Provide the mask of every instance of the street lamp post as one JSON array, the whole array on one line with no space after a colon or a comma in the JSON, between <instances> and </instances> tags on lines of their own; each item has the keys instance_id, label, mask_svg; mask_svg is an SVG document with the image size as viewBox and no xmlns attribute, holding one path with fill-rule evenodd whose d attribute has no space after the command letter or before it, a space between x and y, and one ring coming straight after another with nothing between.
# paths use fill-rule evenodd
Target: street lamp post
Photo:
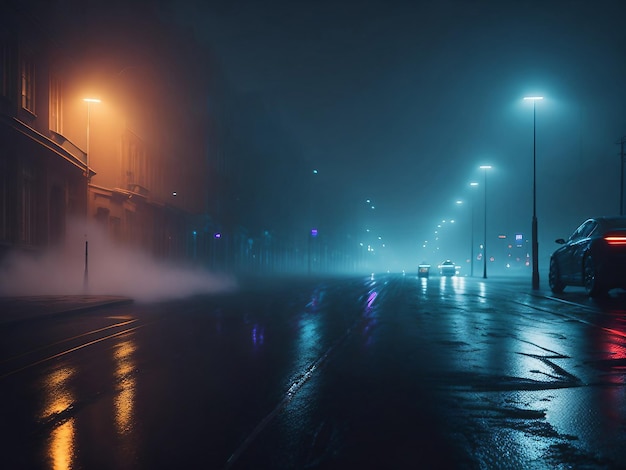
<instances>
[{"instance_id":1,"label":"street lamp post","mask_svg":"<svg viewBox=\"0 0 626 470\"><path fill-rule=\"evenodd\" d=\"M87 134L86 147L87 145L86 154L86 158L87 180L88 185L90 181L89 159L90 157L90 107L91 103L100 103L101 101L100 99L90 98L85 98L83 99L87 104Z\"/></svg>"},{"instance_id":2,"label":"street lamp post","mask_svg":"<svg viewBox=\"0 0 626 470\"><path fill-rule=\"evenodd\" d=\"M619 214L620 216L624 215L623 204L624 206L624 161L625 153L626 136L622 136L619 142L616 142L620 144L620 204L619 202L620 209Z\"/></svg>"},{"instance_id":3,"label":"street lamp post","mask_svg":"<svg viewBox=\"0 0 626 470\"><path fill-rule=\"evenodd\" d=\"M90 98L85 98L83 99L87 104L87 119L86 162L85 160L86 168L86 185L87 189L86 194L86 214L88 220L89 211L89 186L91 177L89 164L90 156L90 107L91 103L100 103L100 99ZM84 279L83 286L86 292L88 289L88 239L85 242L85 256Z\"/></svg>"},{"instance_id":4,"label":"street lamp post","mask_svg":"<svg viewBox=\"0 0 626 470\"><path fill-rule=\"evenodd\" d=\"M474 273L474 210L475 202L472 196L471 211L471 234L470 263L470 276L473 277ZM470 187L477 187L479 183L475 182L470 182Z\"/></svg>"},{"instance_id":5,"label":"street lamp post","mask_svg":"<svg viewBox=\"0 0 626 470\"><path fill-rule=\"evenodd\" d=\"M456 200L456 204L459 205L463 205L464 203L464 201L462 200Z\"/></svg>"},{"instance_id":6,"label":"street lamp post","mask_svg":"<svg viewBox=\"0 0 626 470\"><path fill-rule=\"evenodd\" d=\"M532 289L539 289L538 254L538 228L536 210L536 101L544 99L540 96L528 96L523 99L528 101L528 100L533 102L533 204L532 227Z\"/></svg>"},{"instance_id":7,"label":"street lamp post","mask_svg":"<svg viewBox=\"0 0 626 470\"><path fill-rule=\"evenodd\" d=\"M487 236L487 170L493 168L489 165L481 165L479 169L483 169L484 173L484 230L483 253L483 278L487 279L487 242L486 244Z\"/></svg>"}]
</instances>

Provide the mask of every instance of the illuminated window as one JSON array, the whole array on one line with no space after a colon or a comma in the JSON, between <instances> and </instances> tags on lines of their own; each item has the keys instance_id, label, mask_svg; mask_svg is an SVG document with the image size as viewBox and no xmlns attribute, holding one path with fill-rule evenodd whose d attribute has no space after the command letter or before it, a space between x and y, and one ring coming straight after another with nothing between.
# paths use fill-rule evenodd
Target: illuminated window
<instances>
[{"instance_id":1,"label":"illuminated window","mask_svg":"<svg viewBox=\"0 0 626 470\"><path fill-rule=\"evenodd\" d=\"M21 62L21 104L22 108L34 114L35 112L35 67L33 58L31 54L25 54Z\"/></svg>"}]
</instances>

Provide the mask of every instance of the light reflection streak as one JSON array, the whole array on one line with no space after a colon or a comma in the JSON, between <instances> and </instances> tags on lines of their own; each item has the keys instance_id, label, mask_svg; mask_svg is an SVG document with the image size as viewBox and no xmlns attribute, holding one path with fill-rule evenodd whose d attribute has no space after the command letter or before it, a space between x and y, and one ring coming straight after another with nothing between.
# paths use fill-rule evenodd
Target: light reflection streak
<instances>
[{"instance_id":1,"label":"light reflection streak","mask_svg":"<svg viewBox=\"0 0 626 470\"><path fill-rule=\"evenodd\" d=\"M440 295L442 296L446 294L450 290L456 294L461 294L465 293L465 278L460 276L440 276Z\"/></svg>"},{"instance_id":2,"label":"light reflection streak","mask_svg":"<svg viewBox=\"0 0 626 470\"><path fill-rule=\"evenodd\" d=\"M315 354L315 346L319 344L320 339L319 334L319 326L320 318L317 314L319 311L325 293L323 289L315 288L312 292L308 301L305 307L305 311L301 314L299 320L300 334L297 341L297 357L306 360ZM311 316L311 313L316 314Z\"/></svg>"},{"instance_id":3,"label":"light reflection streak","mask_svg":"<svg viewBox=\"0 0 626 470\"><path fill-rule=\"evenodd\" d=\"M622 385L625 383L624 373L626 369L626 318L622 309L611 308L607 323L602 325L601 330L601 334L599 339L602 344L601 351L605 351L603 359L610 364L610 368L608 380L611 384Z\"/></svg>"},{"instance_id":4,"label":"light reflection streak","mask_svg":"<svg viewBox=\"0 0 626 470\"><path fill-rule=\"evenodd\" d=\"M424 297L427 293L428 281L428 278L426 277L421 277L419 278L420 284L420 292Z\"/></svg>"},{"instance_id":5,"label":"light reflection streak","mask_svg":"<svg viewBox=\"0 0 626 470\"><path fill-rule=\"evenodd\" d=\"M371 309L374 302L377 296L378 295L376 291L371 291L369 294L367 301L366 306L367 309Z\"/></svg>"},{"instance_id":6,"label":"light reflection streak","mask_svg":"<svg viewBox=\"0 0 626 470\"><path fill-rule=\"evenodd\" d=\"M251 332L251 337L252 343L255 349L258 348L264 344L264 327L258 324L254 324L254 325Z\"/></svg>"},{"instance_id":7,"label":"light reflection streak","mask_svg":"<svg viewBox=\"0 0 626 470\"><path fill-rule=\"evenodd\" d=\"M448 278L445 276L441 276L440 279L440 294L441 296L445 295L446 291Z\"/></svg>"},{"instance_id":8,"label":"light reflection streak","mask_svg":"<svg viewBox=\"0 0 626 470\"><path fill-rule=\"evenodd\" d=\"M609 385L598 390L597 408L602 418L602 431L608 435L619 431L623 426L624 403L622 386L626 383L626 349L624 321L623 311L611 309L608 322L602 326L595 342L599 343L594 349L604 352L600 358L601 370L600 381Z\"/></svg>"},{"instance_id":9,"label":"light reflection streak","mask_svg":"<svg viewBox=\"0 0 626 470\"><path fill-rule=\"evenodd\" d=\"M486 294L487 296L486 289L486 283L484 282L479 282L478 285L479 289L479 293L478 298L479 302L484 303L486 300Z\"/></svg>"},{"instance_id":10,"label":"light reflection streak","mask_svg":"<svg viewBox=\"0 0 626 470\"><path fill-rule=\"evenodd\" d=\"M625 381L624 378L624 374L626 371L626 350L623 344L618 343L620 336L618 336L613 333L610 338L607 338L607 353L606 358L611 364L610 372L607 378L610 383L617 385L623 385ZM611 332L611 330L607 329L605 330Z\"/></svg>"},{"instance_id":11,"label":"light reflection streak","mask_svg":"<svg viewBox=\"0 0 626 470\"><path fill-rule=\"evenodd\" d=\"M311 295L310 299L306 306L307 310L310 311L317 311L322 301L323 295L324 295L324 291L320 289L315 289Z\"/></svg>"},{"instance_id":12,"label":"light reflection streak","mask_svg":"<svg viewBox=\"0 0 626 470\"><path fill-rule=\"evenodd\" d=\"M313 418L310 407L302 404L309 404L318 398L318 381L309 381L319 366L326 358L330 350L322 351L324 342L321 337L320 331L322 316L318 314L320 306L319 299L323 296L323 292L315 288L310 297L310 301L305 305L298 318L298 329L295 339L293 353L289 355L293 357L292 375L287 383L288 387L283 402L262 421L252 435L254 435L267 425L270 419L277 414L287 402L291 403L290 413L280 413L279 424L280 431L289 439L298 433L301 429L311 425ZM238 458L238 450L229 460ZM244 446L240 449L243 453ZM304 387L305 382L309 385Z\"/></svg>"},{"instance_id":13,"label":"light reflection streak","mask_svg":"<svg viewBox=\"0 0 626 470\"><path fill-rule=\"evenodd\" d=\"M318 322L317 317L308 317L301 318L300 327L300 335L298 339L298 352L301 357L309 356L314 352L312 351L319 340Z\"/></svg>"},{"instance_id":14,"label":"light reflection streak","mask_svg":"<svg viewBox=\"0 0 626 470\"><path fill-rule=\"evenodd\" d=\"M605 324L595 325L585 331L587 336L582 339L589 342L589 349L592 353L593 375L583 378L594 385L577 388L564 389L550 395L546 417L552 426L561 434L574 435L582 442L587 442L599 452L610 457L615 450L613 438L623 432L625 408L623 385L624 385L624 366L626 362L626 349L624 327L618 323L623 321L621 314L611 311L601 320L607 320ZM570 354L575 358L580 357L582 349L579 342L574 342L569 338L564 344L573 345ZM568 336L574 336L571 331Z\"/></svg>"},{"instance_id":15,"label":"light reflection streak","mask_svg":"<svg viewBox=\"0 0 626 470\"><path fill-rule=\"evenodd\" d=\"M74 399L67 383L75 373L73 368L65 367L52 371L44 380L43 389L45 390L44 405L40 418L45 422L50 422L61 418L71 409ZM75 427L74 418L70 417L54 428L50 435L48 442L48 454L53 470L68 470L72 468L75 457Z\"/></svg>"},{"instance_id":16,"label":"light reflection streak","mask_svg":"<svg viewBox=\"0 0 626 470\"><path fill-rule=\"evenodd\" d=\"M461 294L465 293L465 277L455 276L453 277L452 278L452 284L456 294Z\"/></svg>"},{"instance_id":17,"label":"light reflection streak","mask_svg":"<svg viewBox=\"0 0 626 470\"><path fill-rule=\"evenodd\" d=\"M374 342L373 330L378 322L376 312L375 302L378 296L378 291L372 287L368 293L363 312L363 320L362 335L366 341L364 343L367 348Z\"/></svg>"},{"instance_id":18,"label":"light reflection streak","mask_svg":"<svg viewBox=\"0 0 626 470\"><path fill-rule=\"evenodd\" d=\"M136 349L134 342L130 338L117 344L114 351L114 358L116 367L115 371L115 375L118 385L118 392L114 400L115 414L115 420L117 431L120 435L128 434L132 427L132 423L135 398L136 381L134 375L135 365L133 355Z\"/></svg>"},{"instance_id":19,"label":"light reflection streak","mask_svg":"<svg viewBox=\"0 0 626 470\"><path fill-rule=\"evenodd\" d=\"M49 452L52 462L52 470L68 470L73 468L75 432L74 425L74 417L53 430L50 437L50 443Z\"/></svg>"},{"instance_id":20,"label":"light reflection streak","mask_svg":"<svg viewBox=\"0 0 626 470\"><path fill-rule=\"evenodd\" d=\"M548 334L542 329L538 329L539 324L525 326L519 329L519 348L515 356L516 362L510 366L511 370L510 375L518 377L527 377L533 380L559 386L574 380L572 376L567 375L565 367L563 361L567 359L568 353L563 348L567 346L563 341L553 335Z\"/></svg>"}]
</instances>

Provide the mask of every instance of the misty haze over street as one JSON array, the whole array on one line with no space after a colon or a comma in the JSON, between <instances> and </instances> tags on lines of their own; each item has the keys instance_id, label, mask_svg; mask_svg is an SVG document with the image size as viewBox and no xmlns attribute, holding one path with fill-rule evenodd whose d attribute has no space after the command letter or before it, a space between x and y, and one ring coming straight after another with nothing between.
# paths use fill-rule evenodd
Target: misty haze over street
<instances>
[{"instance_id":1,"label":"misty haze over street","mask_svg":"<svg viewBox=\"0 0 626 470\"><path fill-rule=\"evenodd\" d=\"M286 149L319 170L317 200L324 213L335 208L351 213L361 211L358 217L382 235L393 258L392 269L414 269L406 261L440 262L447 257L465 261L469 253L446 246L447 251L432 259L432 251L421 249L424 239L433 244L433 233L441 219L457 219L463 234L469 233L470 203L474 198L476 238L482 238L482 187L472 192L468 182L482 180L481 164L492 164L488 184L488 236L521 234L530 239L532 204L533 105L521 99L527 95L544 96L537 106L537 197L539 228L540 265L545 267L555 238L567 236L586 217L619 213L620 181L619 140L626 130L624 72L626 33L621 22L626 7L620 1L533 1L511 2L445 0L441 2L273 2L269 5L252 2L215 6L199 2L180 9L179 21L191 25L198 36L211 42L228 80L264 111L258 118L271 121L295 148ZM277 139L257 134L270 155ZM366 212L365 199L373 200L377 210ZM466 200L465 207L456 207L455 199ZM277 167L274 172L280 182L283 177ZM467 240L455 234L454 241Z\"/></svg>"},{"instance_id":2,"label":"misty haze over street","mask_svg":"<svg viewBox=\"0 0 626 470\"><path fill-rule=\"evenodd\" d=\"M0 275L0 295L24 296L33 295L124 295L141 302L178 298L199 294L228 291L236 287L237 281L232 275L214 274L203 268L157 260L145 252L117 245L107 238L101 227L74 220L68 229L68 235L65 245L34 259L28 255L13 254L5 259ZM85 278L85 239L91 240L87 264L87 282Z\"/></svg>"},{"instance_id":3,"label":"misty haze over street","mask_svg":"<svg viewBox=\"0 0 626 470\"><path fill-rule=\"evenodd\" d=\"M626 139L626 3L622 0L301 0L159 0L5 0L0 8L0 467L12 469L299 468L619 469L626 466L626 319L625 300L626 218L587 219L600 216L623 216Z\"/></svg>"},{"instance_id":4,"label":"misty haze over street","mask_svg":"<svg viewBox=\"0 0 626 470\"><path fill-rule=\"evenodd\" d=\"M536 132L536 206L538 221L538 263L544 280L554 239L568 236L584 218L620 212L620 140L626 133L624 74L626 36L621 20L625 8L620 1L497 2L493 1L387 2L373 0L364 2L195 2L61 2L50 12L34 1L29 11L41 21L48 13L59 20L49 29L73 47L77 62L86 69L81 90L105 99L91 108L93 160L111 161L111 157L97 155L106 113L112 112L114 93L128 92L121 85L142 89L125 97L131 131L179 125L192 136L194 116L205 116L211 123L206 171L182 148L169 154L177 166L175 182L158 195L167 205L179 201L199 215L185 235L188 259L196 249L209 269L232 270L239 267L233 257L250 256L242 262L262 264L262 247L270 244L269 263L279 271L413 271L421 260L435 265L450 258L468 275L472 258L479 263L483 239L495 250L487 254L492 273L508 274L509 256L524 264L529 257L533 200L533 128ZM71 126L73 142L86 149L84 116ZM175 88L184 101L189 117L162 98ZM109 176L103 165L95 165L94 186ZM319 236L318 254L306 239L313 228ZM194 64L195 72L173 76L173 69ZM542 95L533 118L533 105L522 98ZM478 166L491 165L487 176ZM147 117L151 106L163 107ZM518 244L512 255L505 246Z\"/></svg>"}]
</instances>

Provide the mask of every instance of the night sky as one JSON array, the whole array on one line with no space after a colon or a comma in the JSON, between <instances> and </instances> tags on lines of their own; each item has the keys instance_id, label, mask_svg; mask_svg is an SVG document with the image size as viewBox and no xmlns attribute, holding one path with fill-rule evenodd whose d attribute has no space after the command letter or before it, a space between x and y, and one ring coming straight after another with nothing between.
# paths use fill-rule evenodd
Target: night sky
<instances>
[{"instance_id":1,"label":"night sky","mask_svg":"<svg viewBox=\"0 0 626 470\"><path fill-rule=\"evenodd\" d=\"M483 1L451 0L424 2L370 1L266 2L246 1L187 4L180 8L179 21L190 22L198 36L210 42L228 81L236 89L259 97L314 167L344 190L338 197L354 198L356 206L369 197L376 204L374 224L401 256L412 258L422 240L430 237L440 219L469 220L454 200L475 197L475 224L482 226L483 188L470 190L469 181L484 182L480 164L492 164L487 181L488 234L520 232L529 237L532 209L533 105L521 99L528 94L546 97L536 105L537 211L539 223L540 261L545 268L556 237L567 236L585 217L619 213L620 168L618 140L626 133L626 4L620 1Z\"/></svg>"},{"instance_id":2,"label":"night sky","mask_svg":"<svg viewBox=\"0 0 626 470\"><path fill-rule=\"evenodd\" d=\"M320 196L313 201L317 211L331 211L370 227L382 236L397 261L395 267L413 269L416 262L434 256L421 248L423 240L432 240L435 227L443 220L457 219L454 238L434 258L464 258L467 254L458 247L467 245L473 201L475 237L483 238L484 176L480 164L493 165L487 176L488 239L520 232L529 240L532 211L533 105L522 98L528 95L544 95L536 110L537 210L539 225L540 268L545 270L556 237L567 237L586 217L620 213L619 140L626 132L626 4L622 0L568 1L530 0L508 1L447 0L433 1L318 0L314 1L160 1L163 17L205 44L225 85L238 96L238 107L247 107L275 131L240 136L249 143L257 140L268 155L273 149L320 171L314 183ZM377 209L368 210L365 200L370 198ZM478 181L482 186L470 189L469 182ZM276 164L276 174L286 170Z\"/></svg>"}]
</instances>

